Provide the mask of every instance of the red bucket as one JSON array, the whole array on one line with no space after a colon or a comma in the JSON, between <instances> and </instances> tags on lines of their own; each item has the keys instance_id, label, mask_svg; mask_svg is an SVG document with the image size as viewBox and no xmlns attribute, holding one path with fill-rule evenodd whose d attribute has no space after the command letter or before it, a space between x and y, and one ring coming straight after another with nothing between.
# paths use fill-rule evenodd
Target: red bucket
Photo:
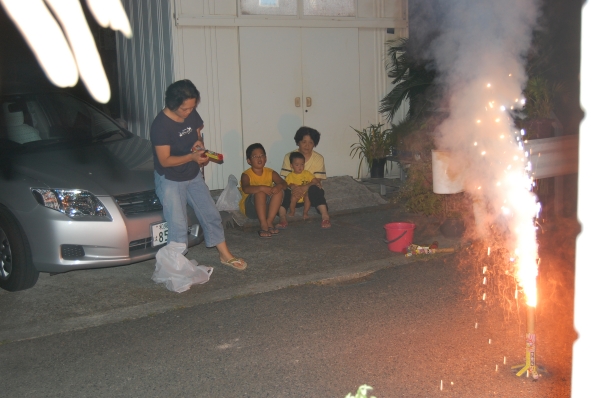
<instances>
[{"instance_id":1,"label":"red bucket","mask_svg":"<svg viewBox=\"0 0 600 398\"><path fill-rule=\"evenodd\" d=\"M415 224L411 223L399 222L389 223L384 226L386 233L386 239L385 241L388 245L388 249L393 252L402 252L406 250L412 243L413 237L413 233L415 228Z\"/></svg>"}]
</instances>

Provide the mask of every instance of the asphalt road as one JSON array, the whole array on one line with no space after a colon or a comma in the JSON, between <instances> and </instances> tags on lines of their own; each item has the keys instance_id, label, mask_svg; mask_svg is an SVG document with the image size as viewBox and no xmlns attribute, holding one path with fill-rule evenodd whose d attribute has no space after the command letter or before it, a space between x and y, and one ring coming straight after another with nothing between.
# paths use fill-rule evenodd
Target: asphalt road
<instances>
[{"instance_id":1,"label":"asphalt road","mask_svg":"<svg viewBox=\"0 0 600 398\"><path fill-rule=\"evenodd\" d=\"M364 383L373 386L375 397L515 397L517 393L531 397L561 396L551 392L560 380L548 378L537 383L513 375L508 366L522 360L523 342L514 329L500 329L492 317L480 320L480 327L474 328L475 312L461 291L461 275L456 271L455 254L396 266L345 282L314 283L184 308L155 315L0 345L0 390L3 397L197 397L344 397Z\"/></svg>"}]
</instances>

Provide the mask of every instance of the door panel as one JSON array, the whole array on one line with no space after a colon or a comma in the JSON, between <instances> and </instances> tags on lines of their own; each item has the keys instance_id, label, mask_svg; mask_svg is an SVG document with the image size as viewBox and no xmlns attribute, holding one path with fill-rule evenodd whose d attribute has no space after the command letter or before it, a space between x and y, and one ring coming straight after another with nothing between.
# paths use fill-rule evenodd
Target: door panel
<instances>
[{"instance_id":1,"label":"door panel","mask_svg":"<svg viewBox=\"0 0 600 398\"><path fill-rule=\"evenodd\" d=\"M317 149L326 159L326 167L328 176L357 174L358 160L349 158L350 145L356 141L356 134L349 126L360 128L358 28L294 28L242 27L240 31L240 49L244 148L255 142L263 143L268 155L267 165L279 172L284 154L296 148L293 137L297 129L303 125L315 128L323 134Z\"/></svg>"},{"instance_id":2,"label":"door panel","mask_svg":"<svg viewBox=\"0 0 600 398\"><path fill-rule=\"evenodd\" d=\"M349 126L360 128L358 28L302 28L303 80L303 95L311 99L312 105L306 108L304 114L304 125L317 129L321 134L321 140L316 150L325 157L327 174L331 176L340 175L357 175L358 161L349 156L351 144L357 141L356 134Z\"/></svg>"},{"instance_id":3,"label":"door panel","mask_svg":"<svg viewBox=\"0 0 600 398\"><path fill-rule=\"evenodd\" d=\"M293 138L296 130L303 124L302 105L296 108L296 98L302 96L301 28L284 28L240 27L240 54L241 68L243 133L244 149L252 143L259 142L264 146L268 156L267 166L279 172L285 154L296 147Z\"/></svg>"}]
</instances>

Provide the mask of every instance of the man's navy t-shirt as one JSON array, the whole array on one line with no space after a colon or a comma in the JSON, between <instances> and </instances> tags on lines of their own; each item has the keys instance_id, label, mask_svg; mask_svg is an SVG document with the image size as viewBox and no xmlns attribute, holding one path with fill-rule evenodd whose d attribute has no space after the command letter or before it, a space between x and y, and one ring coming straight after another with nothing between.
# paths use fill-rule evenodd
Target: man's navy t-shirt
<instances>
[{"instance_id":1,"label":"man's navy t-shirt","mask_svg":"<svg viewBox=\"0 0 600 398\"><path fill-rule=\"evenodd\" d=\"M153 147L154 161L154 168L157 173L169 180L176 181L188 181L196 177L199 172L199 165L195 162L191 161L182 165L171 167L163 167L160 163L157 156L155 147L169 145L171 156L182 156L190 153L193 145L198 139L197 129L203 126L203 121L198 112L194 109L186 119L180 123L171 119L161 111L156 117L151 125L150 136Z\"/></svg>"}]
</instances>

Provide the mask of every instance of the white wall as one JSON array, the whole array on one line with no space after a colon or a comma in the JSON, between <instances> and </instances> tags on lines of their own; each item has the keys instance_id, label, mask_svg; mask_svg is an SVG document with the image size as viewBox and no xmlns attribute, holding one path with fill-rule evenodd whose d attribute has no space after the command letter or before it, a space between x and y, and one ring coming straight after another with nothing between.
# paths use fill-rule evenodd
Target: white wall
<instances>
[{"instance_id":1,"label":"white wall","mask_svg":"<svg viewBox=\"0 0 600 398\"><path fill-rule=\"evenodd\" d=\"M580 101L585 113L580 129L578 202L577 206L578 218L582 226L582 231L577 239L576 247L574 326L579 336L573 347L572 386L572 397L583 398L598 395L596 366L600 352L600 345L598 337L600 333L600 324L597 319L598 283L600 276L596 249L600 218L597 207L598 188L596 183L599 160L597 153L600 142L600 117L597 94L600 89L600 78L598 74L600 63L597 51L597 39L600 35L600 26L597 21L600 16L600 5L598 1L588 0L583 7L582 19L581 66L581 86Z\"/></svg>"},{"instance_id":2,"label":"white wall","mask_svg":"<svg viewBox=\"0 0 600 398\"><path fill-rule=\"evenodd\" d=\"M204 134L206 147L211 150L223 153L225 161L221 166L211 163L205 167L205 179L211 189L224 189L229 174L240 175L245 166L242 144L242 137L240 85L238 31L237 27L180 27L175 30L176 45L175 49L176 59L175 80L186 78L194 82L201 94L201 100L198 110L205 122Z\"/></svg>"}]
</instances>

